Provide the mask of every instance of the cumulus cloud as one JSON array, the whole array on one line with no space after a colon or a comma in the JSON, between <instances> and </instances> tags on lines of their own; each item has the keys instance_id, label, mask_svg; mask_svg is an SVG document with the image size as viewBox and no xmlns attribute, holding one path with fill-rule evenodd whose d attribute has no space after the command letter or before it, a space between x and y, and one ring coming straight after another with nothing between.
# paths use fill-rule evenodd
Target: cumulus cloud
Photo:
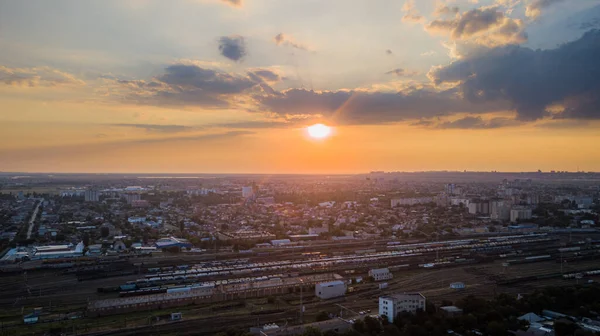
<instances>
[{"instance_id":1,"label":"cumulus cloud","mask_svg":"<svg viewBox=\"0 0 600 336\"><path fill-rule=\"evenodd\" d=\"M276 45L281 46L281 45L290 47L306 51L309 50L309 47L301 43L295 41L295 39L289 35L283 33L279 33L274 37L274 41Z\"/></svg>"},{"instance_id":2,"label":"cumulus cloud","mask_svg":"<svg viewBox=\"0 0 600 336\"><path fill-rule=\"evenodd\" d=\"M241 0L221 0L221 2L223 2L231 6L239 8L240 7L242 7L243 3L243 1Z\"/></svg>"},{"instance_id":3,"label":"cumulus cloud","mask_svg":"<svg viewBox=\"0 0 600 336\"><path fill-rule=\"evenodd\" d=\"M440 17L450 15L455 15L459 13L460 11L459 7L455 6L449 6L445 4L439 2L436 6L435 10L433 15L436 17Z\"/></svg>"},{"instance_id":4,"label":"cumulus cloud","mask_svg":"<svg viewBox=\"0 0 600 336\"><path fill-rule=\"evenodd\" d=\"M259 77L263 80L269 82L276 82L280 80L281 80L281 76L277 73L271 70L265 69L257 69L250 72Z\"/></svg>"},{"instance_id":5,"label":"cumulus cloud","mask_svg":"<svg viewBox=\"0 0 600 336\"><path fill-rule=\"evenodd\" d=\"M377 124L447 115L458 113L483 113L504 110L507 106L501 102L486 103L472 103L461 98L456 90L437 91L425 88L419 89L407 89L403 92L332 91L316 91L301 89L291 89L276 95L257 97L257 99L266 110L281 115L293 115L316 116L332 119L339 124Z\"/></svg>"},{"instance_id":6,"label":"cumulus cloud","mask_svg":"<svg viewBox=\"0 0 600 336\"><path fill-rule=\"evenodd\" d=\"M489 7L485 8L477 8L457 15L451 19L440 19L432 21L426 26L426 30L432 33L436 33L445 35L449 35L452 40L459 41L466 41L492 47L495 46L509 44L520 44L527 41L527 36L524 30L524 25L521 20L508 17L496 7Z\"/></svg>"},{"instance_id":7,"label":"cumulus cloud","mask_svg":"<svg viewBox=\"0 0 600 336\"><path fill-rule=\"evenodd\" d=\"M176 106L201 106L207 108L229 108L234 100L239 100L253 90L265 90L272 91L268 85L255 75L251 76L242 76L211 69L205 69L195 65L187 64L175 64L167 67L164 73L149 80L121 80L116 82L123 88L128 89L123 98L129 102L141 104Z\"/></svg>"},{"instance_id":8,"label":"cumulus cloud","mask_svg":"<svg viewBox=\"0 0 600 336\"><path fill-rule=\"evenodd\" d=\"M525 12L526 16L534 19L538 18L541 14L543 10L557 3L563 2L565 0L533 0L526 6L526 10Z\"/></svg>"},{"instance_id":9,"label":"cumulus cloud","mask_svg":"<svg viewBox=\"0 0 600 336\"><path fill-rule=\"evenodd\" d=\"M11 68L3 66L0 66L0 81L6 85L27 87L48 86L73 85L78 86L85 85L85 82L68 73L53 68L47 67L17 68Z\"/></svg>"},{"instance_id":10,"label":"cumulus cloud","mask_svg":"<svg viewBox=\"0 0 600 336\"><path fill-rule=\"evenodd\" d=\"M243 59L247 54L246 50L246 46L244 37L237 35L231 36L224 36L219 39L219 50L222 56L234 61L239 61Z\"/></svg>"},{"instance_id":11,"label":"cumulus cloud","mask_svg":"<svg viewBox=\"0 0 600 336\"><path fill-rule=\"evenodd\" d=\"M550 50L535 50L513 45L493 48L431 71L430 76L437 84L446 83L458 83L457 87L465 99L474 103L482 102L507 101L517 113L518 120L536 120L550 115L549 108L553 105L561 105L563 110L553 114L553 118L600 119L600 43L600 31L589 31L578 40L560 46Z\"/></svg>"},{"instance_id":12,"label":"cumulus cloud","mask_svg":"<svg viewBox=\"0 0 600 336\"><path fill-rule=\"evenodd\" d=\"M402 8L404 15L402 18L402 21L407 22L420 23L422 22L426 19L421 15L416 7L414 0L406 0Z\"/></svg>"}]
</instances>

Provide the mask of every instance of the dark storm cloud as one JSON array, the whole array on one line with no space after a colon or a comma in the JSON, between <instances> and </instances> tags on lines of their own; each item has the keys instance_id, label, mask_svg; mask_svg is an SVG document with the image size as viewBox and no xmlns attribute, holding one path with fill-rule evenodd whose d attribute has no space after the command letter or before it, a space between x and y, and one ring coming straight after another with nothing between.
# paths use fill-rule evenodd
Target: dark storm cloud
<instances>
[{"instance_id":1,"label":"dark storm cloud","mask_svg":"<svg viewBox=\"0 0 600 336\"><path fill-rule=\"evenodd\" d=\"M319 92L301 89L292 89L276 95L258 97L257 100L269 111L284 115L320 115L331 119L340 124L376 124L396 122L406 120L447 115L458 113L483 113L504 110L507 106L499 102L475 104L462 100L455 90L438 91L423 89L408 90L404 92L325 91Z\"/></svg>"},{"instance_id":2,"label":"dark storm cloud","mask_svg":"<svg viewBox=\"0 0 600 336\"><path fill-rule=\"evenodd\" d=\"M224 36L219 39L219 50L222 55L227 58L236 62L241 60L245 57L246 53L246 48L245 41L244 37L236 35L231 36Z\"/></svg>"},{"instance_id":3,"label":"dark storm cloud","mask_svg":"<svg viewBox=\"0 0 600 336\"><path fill-rule=\"evenodd\" d=\"M481 102L510 101L520 120L535 120L548 115L546 108L554 104L561 104L566 109L555 118L572 118L585 119L600 118L600 44L600 31L589 31L578 40L564 44L553 50L537 50L516 46L497 47L438 69L430 74L437 84L455 82L459 82L459 88L466 100L475 103Z\"/></svg>"}]
</instances>

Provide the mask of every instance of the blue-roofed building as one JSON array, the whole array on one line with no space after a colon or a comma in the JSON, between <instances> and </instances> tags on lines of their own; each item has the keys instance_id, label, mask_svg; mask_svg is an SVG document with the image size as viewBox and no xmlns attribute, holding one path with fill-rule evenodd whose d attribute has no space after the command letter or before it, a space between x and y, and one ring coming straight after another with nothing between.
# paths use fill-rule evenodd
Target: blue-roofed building
<instances>
[{"instance_id":1,"label":"blue-roofed building","mask_svg":"<svg viewBox=\"0 0 600 336\"><path fill-rule=\"evenodd\" d=\"M173 237L168 237L164 238L161 238L155 242L155 246L159 249L171 248L176 247L181 248L185 248L189 249L193 247L193 245L185 239Z\"/></svg>"}]
</instances>

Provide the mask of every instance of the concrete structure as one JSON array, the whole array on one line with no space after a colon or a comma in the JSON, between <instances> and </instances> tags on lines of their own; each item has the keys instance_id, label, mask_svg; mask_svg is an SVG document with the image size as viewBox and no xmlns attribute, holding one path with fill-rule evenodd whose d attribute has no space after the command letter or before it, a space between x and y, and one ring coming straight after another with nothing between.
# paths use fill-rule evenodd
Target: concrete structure
<instances>
[{"instance_id":1,"label":"concrete structure","mask_svg":"<svg viewBox=\"0 0 600 336\"><path fill-rule=\"evenodd\" d=\"M505 201L501 201L495 200L497 201L492 201L490 204L490 216L492 220L504 221L508 221L510 218L510 206L509 202Z\"/></svg>"},{"instance_id":2,"label":"concrete structure","mask_svg":"<svg viewBox=\"0 0 600 336\"><path fill-rule=\"evenodd\" d=\"M84 200L87 202L98 202L99 200L100 192L96 190L86 190L84 194Z\"/></svg>"},{"instance_id":3,"label":"concrete structure","mask_svg":"<svg viewBox=\"0 0 600 336\"><path fill-rule=\"evenodd\" d=\"M455 306L442 306L444 307L440 307L440 312L445 315L450 317L459 316L463 314L463 310Z\"/></svg>"},{"instance_id":4,"label":"concrete structure","mask_svg":"<svg viewBox=\"0 0 600 336\"><path fill-rule=\"evenodd\" d=\"M393 278L393 274L390 272L388 268L382 268L378 269L371 269L368 273L368 275L374 279L376 281L381 281L388 280Z\"/></svg>"},{"instance_id":5,"label":"concrete structure","mask_svg":"<svg viewBox=\"0 0 600 336\"><path fill-rule=\"evenodd\" d=\"M181 238L169 237L166 238L161 238L155 242L155 246L159 249L176 247L183 248L191 248L194 246L186 240Z\"/></svg>"},{"instance_id":6,"label":"concrete structure","mask_svg":"<svg viewBox=\"0 0 600 336\"><path fill-rule=\"evenodd\" d=\"M252 186L244 186L246 187L242 187L242 197L245 198L249 198L253 196L254 194L254 190Z\"/></svg>"},{"instance_id":7,"label":"concrete structure","mask_svg":"<svg viewBox=\"0 0 600 336\"><path fill-rule=\"evenodd\" d=\"M489 215L490 213L490 201L488 200L471 200L468 205L468 210L470 214L474 214Z\"/></svg>"},{"instance_id":8,"label":"concrete structure","mask_svg":"<svg viewBox=\"0 0 600 336\"><path fill-rule=\"evenodd\" d=\"M316 284L315 289L315 295L322 299L328 299L337 297L344 296L346 292L346 284L340 280Z\"/></svg>"},{"instance_id":9,"label":"concrete structure","mask_svg":"<svg viewBox=\"0 0 600 336\"><path fill-rule=\"evenodd\" d=\"M426 299L421 293L400 293L379 297L379 315L385 315L390 323L392 323L397 314L404 311L406 312L415 313L418 309L425 310L426 303Z\"/></svg>"},{"instance_id":10,"label":"concrete structure","mask_svg":"<svg viewBox=\"0 0 600 336\"><path fill-rule=\"evenodd\" d=\"M521 207L518 207L511 209L510 216L510 221L513 222L517 222L517 220L528 220L532 218L532 210L529 208Z\"/></svg>"},{"instance_id":11,"label":"concrete structure","mask_svg":"<svg viewBox=\"0 0 600 336\"><path fill-rule=\"evenodd\" d=\"M127 203L132 204L133 202L141 200L141 195L137 193L125 193L121 196L124 197L127 202Z\"/></svg>"},{"instance_id":12,"label":"concrete structure","mask_svg":"<svg viewBox=\"0 0 600 336\"><path fill-rule=\"evenodd\" d=\"M431 203L435 201L433 197L415 197L411 198L403 198L391 199L391 207L393 208L399 206L408 206L420 204L424 204Z\"/></svg>"}]
</instances>

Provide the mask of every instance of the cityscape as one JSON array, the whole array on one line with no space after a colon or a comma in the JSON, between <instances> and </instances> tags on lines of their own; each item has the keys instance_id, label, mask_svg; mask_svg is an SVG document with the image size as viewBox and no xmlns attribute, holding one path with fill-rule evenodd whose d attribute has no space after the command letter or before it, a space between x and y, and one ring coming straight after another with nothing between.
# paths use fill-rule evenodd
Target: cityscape
<instances>
[{"instance_id":1,"label":"cityscape","mask_svg":"<svg viewBox=\"0 0 600 336\"><path fill-rule=\"evenodd\" d=\"M391 333L401 324L409 334L475 334L504 335L507 331L535 333L550 332L559 326L594 334L599 328L595 319L600 271L600 233L596 228L599 219L600 173L538 172L525 173L445 172L375 172L353 175L189 175L55 174L1 175L2 284L3 330L9 334L38 333L131 335L136 334L212 334L301 335L316 331L331 334L361 332Z\"/></svg>"},{"instance_id":2,"label":"cityscape","mask_svg":"<svg viewBox=\"0 0 600 336\"><path fill-rule=\"evenodd\" d=\"M600 0L0 0L0 336L589 336L600 335Z\"/></svg>"}]
</instances>

